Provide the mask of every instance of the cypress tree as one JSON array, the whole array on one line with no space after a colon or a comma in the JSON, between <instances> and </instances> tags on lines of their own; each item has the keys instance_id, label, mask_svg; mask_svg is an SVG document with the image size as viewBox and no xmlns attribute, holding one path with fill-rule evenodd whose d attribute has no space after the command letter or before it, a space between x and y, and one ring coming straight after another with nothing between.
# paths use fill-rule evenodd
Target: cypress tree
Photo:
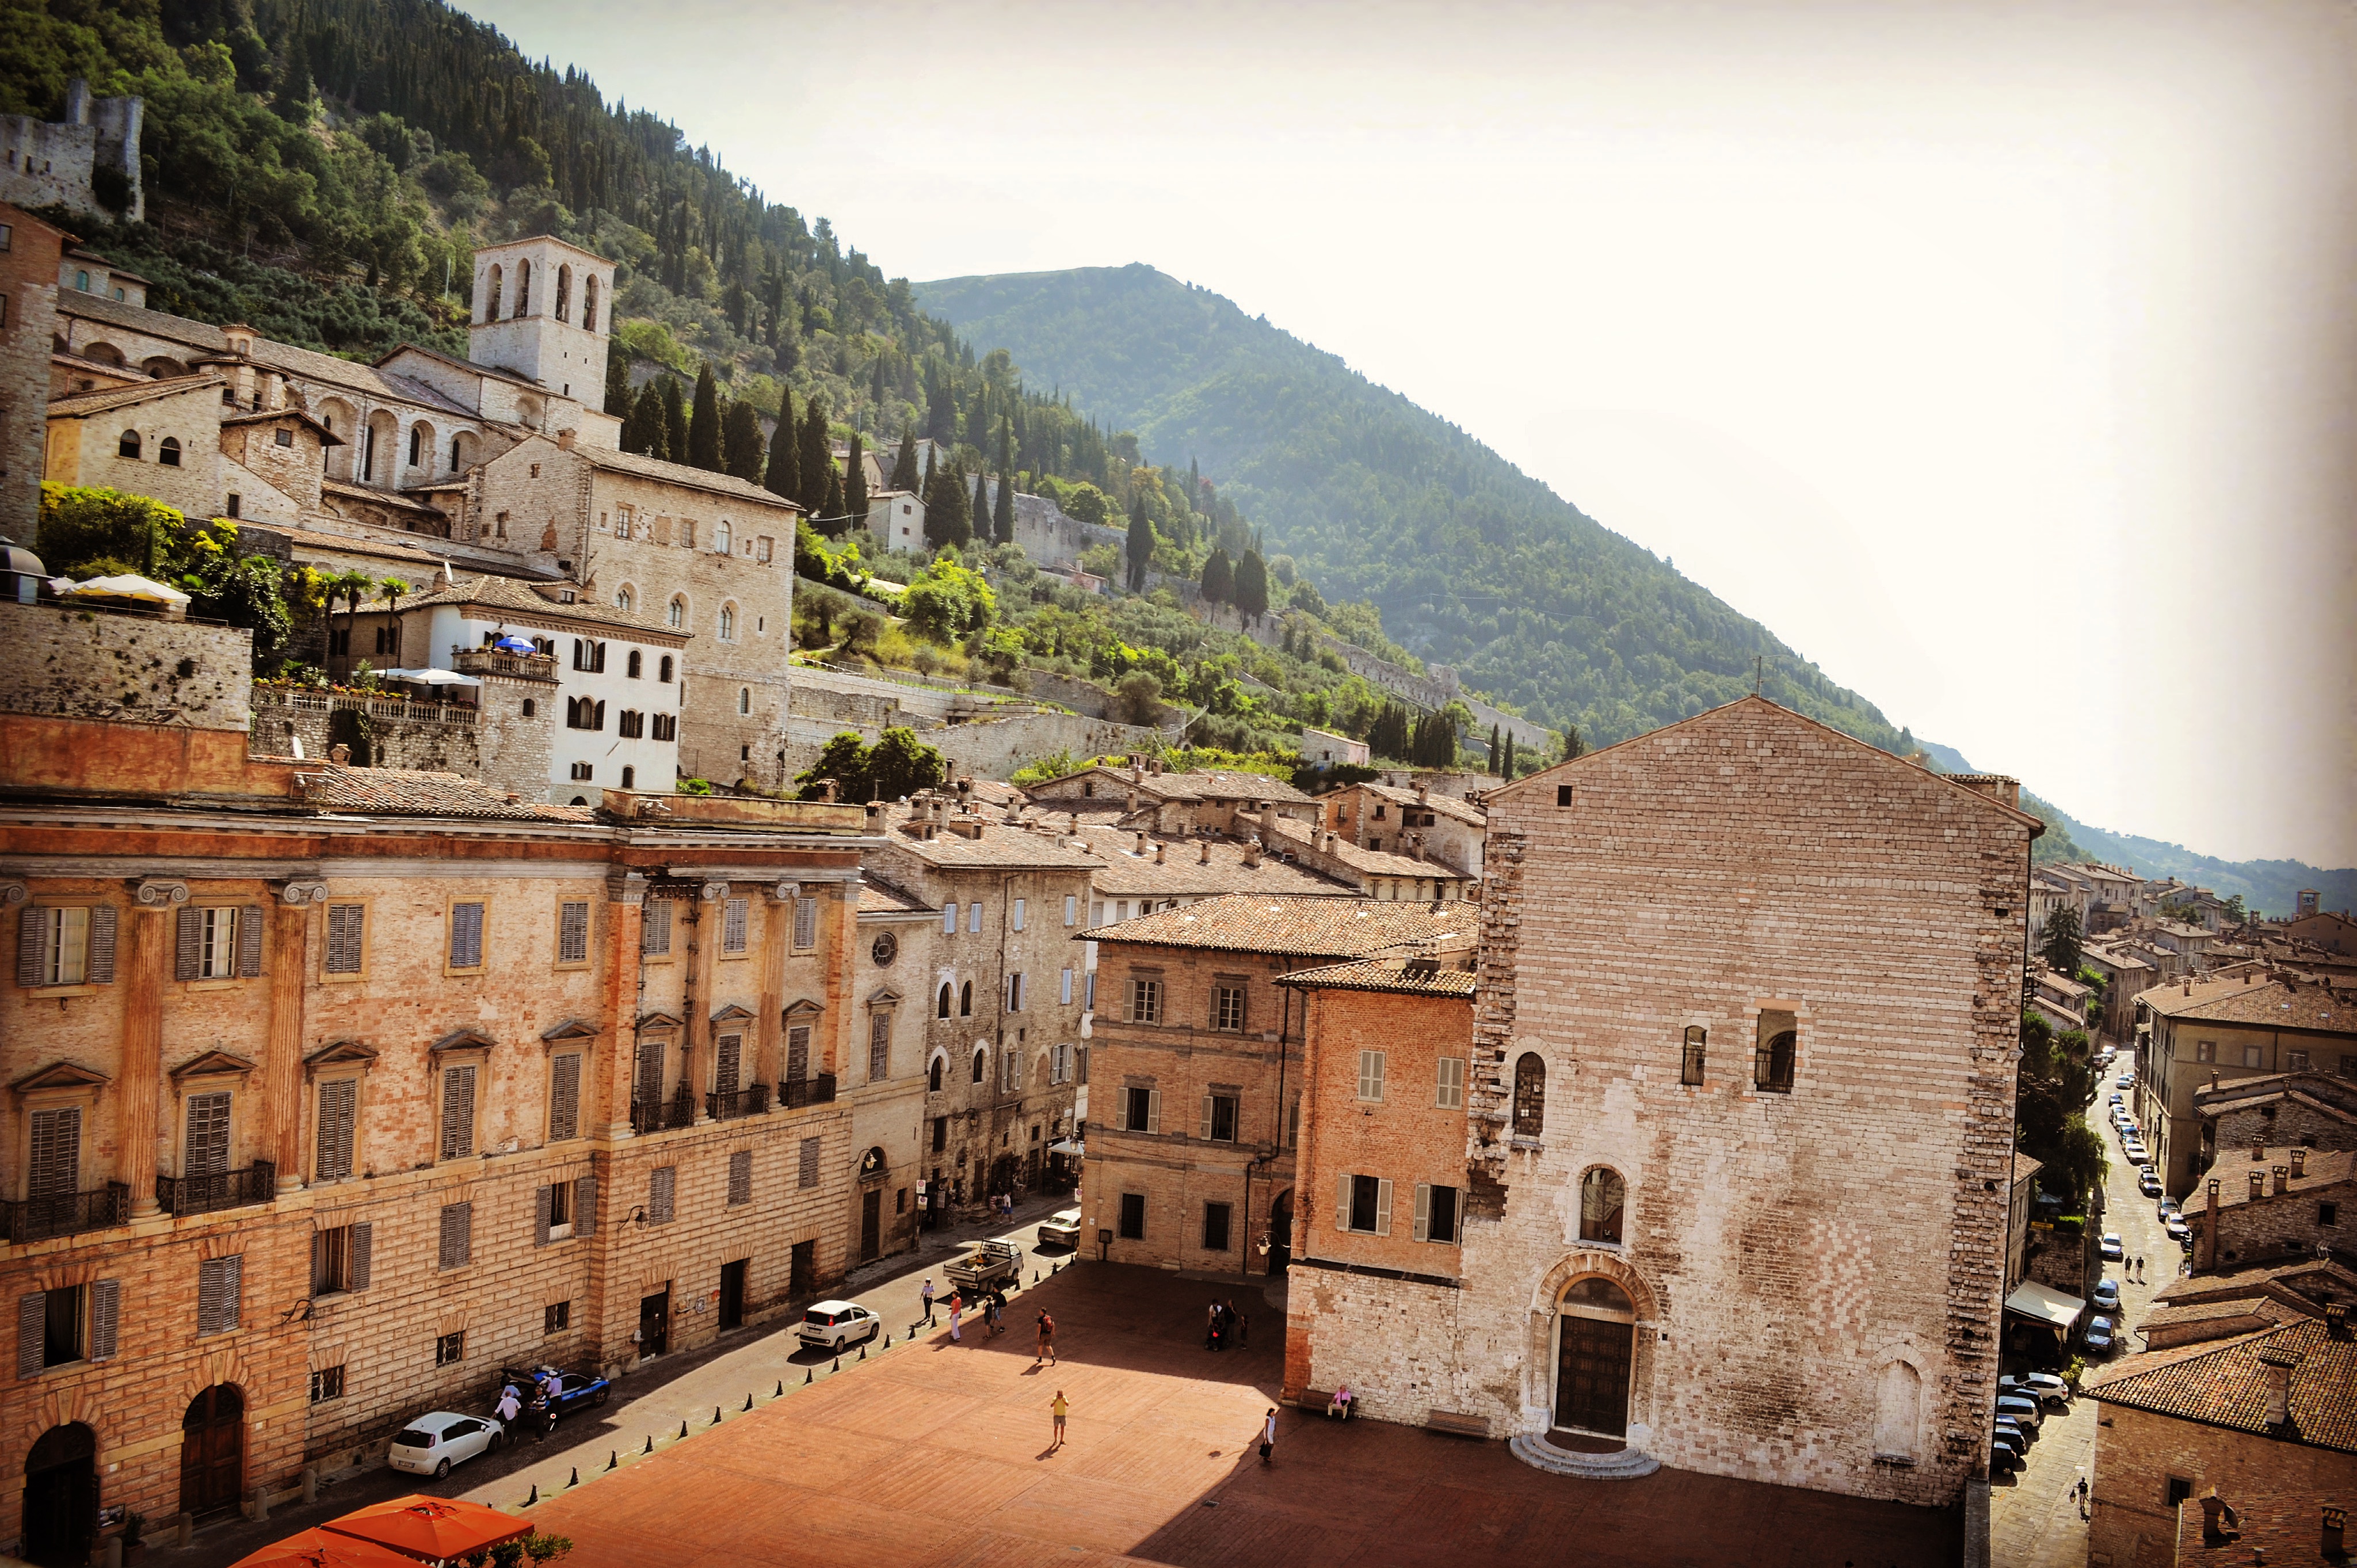
<instances>
[{"instance_id":1,"label":"cypress tree","mask_svg":"<svg viewBox=\"0 0 2357 1568\"><path fill-rule=\"evenodd\" d=\"M1232 602L1234 590L1232 566L1223 547L1215 546L1206 563L1200 580L1201 592L1206 601L1213 604ZM1286 634L1289 648L1291 632L1288 627Z\"/></svg>"},{"instance_id":2,"label":"cypress tree","mask_svg":"<svg viewBox=\"0 0 2357 1568\"><path fill-rule=\"evenodd\" d=\"M992 534L991 521L993 514L986 474L979 468L975 475L970 517L974 526L987 540Z\"/></svg>"},{"instance_id":3,"label":"cypress tree","mask_svg":"<svg viewBox=\"0 0 2357 1568\"><path fill-rule=\"evenodd\" d=\"M1143 592L1150 565L1155 535L1141 495L1133 501L1125 553L1127 558L1126 583L1131 592Z\"/></svg>"},{"instance_id":4,"label":"cypress tree","mask_svg":"<svg viewBox=\"0 0 2357 1568\"><path fill-rule=\"evenodd\" d=\"M651 380L639 392L633 403L621 436L624 451L662 458L668 457L661 386Z\"/></svg>"},{"instance_id":5,"label":"cypress tree","mask_svg":"<svg viewBox=\"0 0 2357 1568\"><path fill-rule=\"evenodd\" d=\"M928 500L928 533L946 545L963 546L973 536L962 467L954 462L950 467L936 474L931 487L932 494Z\"/></svg>"},{"instance_id":6,"label":"cypress tree","mask_svg":"<svg viewBox=\"0 0 2357 1568\"><path fill-rule=\"evenodd\" d=\"M799 492L797 456L796 424L790 391L782 392L779 419L770 441L764 487L772 493L789 499L796 499Z\"/></svg>"},{"instance_id":7,"label":"cypress tree","mask_svg":"<svg viewBox=\"0 0 2357 1568\"><path fill-rule=\"evenodd\" d=\"M935 470L932 451L929 448L926 457L921 496L926 510L924 532L928 547L937 550L949 542L949 517L942 499L940 478Z\"/></svg>"},{"instance_id":8,"label":"cypress tree","mask_svg":"<svg viewBox=\"0 0 2357 1568\"><path fill-rule=\"evenodd\" d=\"M1493 775L1498 773L1501 761L1501 725L1493 724L1489 741L1486 770Z\"/></svg>"},{"instance_id":9,"label":"cypress tree","mask_svg":"<svg viewBox=\"0 0 2357 1568\"><path fill-rule=\"evenodd\" d=\"M664 456L672 462L684 464L688 461L688 416L679 381L676 376L662 377L662 403L664 425Z\"/></svg>"},{"instance_id":10,"label":"cypress tree","mask_svg":"<svg viewBox=\"0 0 2357 1568\"><path fill-rule=\"evenodd\" d=\"M762 477L763 441L758 413L748 401L734 400L729 403L723 424L726 472L750 484L759 484Z\"/></svg>"},{"instance_id":11,"label":"cypress tree","mask_svg":"<svg viewBox=\"0 0 2357 1568\"><path fill-rule=\"evenodd\" d=\"M867 484L865 472L865 454L862 437L856 432L851 438L845 471L844 510L850 520L849 528L866 529L869 506Z\"/></svg>"},{"instance_id":12,"label":"cypress tree","mask_svg":"<svg viewBox=\"0 0 2357 1568\"><path fill-rule=\"evenodd\" d=\"M1515 747L1515 737L1511 731L1505 735L1503 745L1503 757L1501 776L1510 783L1514 778L1516 767Z\"/></svg>"},{"instance_id":13,"label":"cypress tree","mask_svg":"<svg viewBox=\"0 0 2357 1568\"><path fill-rule=\"evenodd\" d=\"M716 379L708 363L701 368L695 384L693 411L688 424L687 460L691 466L716 473L723 470L721 414Z\"/></svg>"},{"instance_id":14,"label":"cypress tree","mask_svg":"<svg viewBox=\"0 0 2357 1568\"><path fill-rule=\"evenodd\" d=\"M1256 618L1266 613L1268 607L1268 587L1265 567L1258 550L1247 550L1235 569L1234 601L1240 611L1248 618Z\"/></svg>"},{"instance_id":15,"label":"cypress tree","mask_svg":"<svg viewBox=\"0 0 2357 1568\"><path fill-rule=\"evenodd\" d=\"M823 510L830 480L834 472L827 408L823 394L813 392L806 405L798 459L802 488L801 500L813 517L831 517L836 515ZM832 532L836 524L821 532Z\"/></svg>"},{"instance_id":16,"label":"cypress tree","mask_svg":"<svg viewBox=\"0 0 2357 1568\"><path fill-rule=\"evenodd\" d=\"M923 482L919 474L916 455L916 434L913 423L905 429L888 482L888 488L900 491L919 492Z\"/></svg>"},{"instance_id":17,"label":"cypress tree","mask_svg":"<svg viewBox=\"0 0 2357 1568\"><path fill-rule=\"evenodd\" d=\"M823 502L823 515L830 519L844 520L828 523L827 532L839 536L853 526L847 519L845 491L842 475L830 467L827 493Z\"/></svg>"},{"instance_id":18,"label":"cypress tree","mask_svg":"<svg viewBox=\"0 0 2357 1568\"><path fill-rule=\"evenodd\" d=\"M993 515L993 530L996 540L1002 544L1013 543L1015 538L1014 484L1012 471L1003 462Z\"/></svg>"},{"instance_id":19,"label":"cypress tree","mask_svg":"<svg viewBox=\"0 0 2357 1568\"><path fill-rule=\"evenodd\" d=\"M1561 736L1561 760L1574 760L1584 756L1587 747L1576 726L1566 725Z\"/></svg>"},{"instance_id":20,"label":"cypress tree","mask_svg":"<svg viewBox=\"0 0 2357 1568\"><path fill-rule=\"evenodd\" d=\"M615 417L626 419L633 411L633 402L630 381L630 358L628 354L609 351L606 382L604 412Z\"/></svg>"}]
</instances>

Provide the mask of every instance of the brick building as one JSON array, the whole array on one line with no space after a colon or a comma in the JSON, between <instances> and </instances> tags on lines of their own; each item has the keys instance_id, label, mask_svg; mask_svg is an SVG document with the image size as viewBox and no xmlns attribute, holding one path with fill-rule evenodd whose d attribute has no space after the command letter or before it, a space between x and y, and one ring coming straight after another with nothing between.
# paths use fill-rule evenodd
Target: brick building
<instances>
[{"instance_id":1,"label":"brick building","mask_svg":"<svg viewBox=\"0 0 2357 1568\"><path fill-rule=\"evenodd\" d=\"M1029 800L1050 810L1094 814L1115 809L1149 816L1122 820L1123 827L1146 827L1162 833L1190 834L1201 830L1246 837L1254 824L1239 825L1240 817L1256 818L1264 810L1310 825L1318 817L1316 801L1286 782L1259 774L1211 771L1178 773L1162 771L1158 762L1134 761L1126 769L1096 765L1025 789Z\"/></svg>"},{"instance_id":2,"label":"brick building","mask_svg":"<svg viewBox=\"0 0 2357 1568\"><path fill-rule=\"evenodd\" d=\"M1490 790L1481 940L1468 1068L1465 1208L1458 1282L1351 1280L1361 1310L1318 1320L1308 1365L1287 1377L1361 1391L1369 1412L1402 1421L1469 1417L1544 1468L1625 1474L1652 1464L1925 1504L1951 1504L1984 1468L2005 1274L2029 843L2040 824L2016 807L2010 780L1933 775L1755 697ZM1303 1251L1322 1250L1336 1215L1310 1206Z\"/></svg>"},{"instance_id":3,"label":"brick building","mask_svg":"<svg viewBox=\"0 0 2357 1568\"><path fill-rule=\"evenodd\" d=\"M2245 1150L2222 1150L2201 1184L2201 1201L2185 1208L2196 1271L2209 1271L2317 1254L2322 1248L2349 1252L2357 1240L2357 1153L2255 1144Z\"/></svg>"},{"instance_id":4,"label":"brick building","mask_svg":"<svg viewBox=\"0 0 2357 1568\"><path fill-rule=\"evenodd\" d=\"M1297 1248L1307 1210L1295 1199L1294 1153L1303 1099L1302 993L1277 983L1286 974L1452 940L1464 946L1479 923L1470 903L1423 904L1238 893L1152 914L1084 934L1100 948L1091 1068L1092 1097L1082 1220L1085 1235L1112 1231L1111 1261L1241 1273L1281 1268Z\"/></svg>"},{"instance_id":5,"label":"brick building","mask_svg":"<svg viewBox=\"0 0 2357 1568\"><path fill-rule=\"evenodd\" d=\"M1405 789L1377 782L1344 786L1319 798L1322 825L1363 849L1400 853L1412 846L1425 857L1476 877L1480 877L1487 816L1480 806L1424 785Z\"/></svg>"},{"instance_id":6,"label":"brick building","mask_svg":"<svg viewBox=\"0 0 2357 1568\"><path fill-rule=\"evenodd\" d=\"M231 1507L371 1448L419 1410L485 1399L501 1365L543 1360L615 1369L789 1310L839 1278L858 1253L909 1245L912 1150L878 1161L863 1101L909 1095L915 1061L855 1064L854 908L866 823L857 807L603 793L597 808L537 805L454 777L247 757L244 633L105 614L120 653L10 682L0 812L0 901L14 908L15 984L0 1002L0 1293L16 1311L18 1359L0 1417L32 1449L30 1464L5 1466L5 1530L83 1530L97 1507L122 1503L152 1518ZM0 607L5 618L55 616L47 607Z\"/></svg>"},{"instance_id":7,"label":"brick building","mask_svg":"<svg viewBox=\"0 0 2357 1568\"><path fill-rule=\"evenodd\" d=\"M2247 966L2216 979L2185 979L2146 991L2137 999L2138 1030L2134 1114L2151 1149L2166 1192L2184 1200L2212 1155L2203 1144L2204 1121L2195 1102L2201 1090L2281 1074L2348 1072L2357 1062L2357 988L2345 978Z\"/></svg>"}]
</instances>

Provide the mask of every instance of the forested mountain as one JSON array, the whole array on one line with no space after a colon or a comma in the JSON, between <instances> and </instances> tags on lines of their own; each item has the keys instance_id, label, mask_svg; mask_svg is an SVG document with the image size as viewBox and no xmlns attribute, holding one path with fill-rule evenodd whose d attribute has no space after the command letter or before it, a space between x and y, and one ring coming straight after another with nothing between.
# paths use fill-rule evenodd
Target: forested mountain
<instances>
[{"instance_id":1,"label":"forested mountain","mask_svg":"<svg viewBox=\"0 0 2357 1568\"><path fill-rule=\"evenodd\" d=\"M1591 744L1608 744L1731 700L1753 688L1756 660L1764 661L1766 694L1878 746L1900 750L1912 744L1867 701L1835 684L1777 638L1629 540L1611 532L1456 426L1360 376L1340 360L1242 312L1227 299L1140 265L920 283L916 301L973 339L1004 345L1035 375L1050 376L1111 424L1134 430L1144 451L1168 464L1193 460L1332 596L1372 599L1390 637L1427 660L1458 666L1467 682L1553 725L1575 724Z\"/></svg>"}]
</instances>

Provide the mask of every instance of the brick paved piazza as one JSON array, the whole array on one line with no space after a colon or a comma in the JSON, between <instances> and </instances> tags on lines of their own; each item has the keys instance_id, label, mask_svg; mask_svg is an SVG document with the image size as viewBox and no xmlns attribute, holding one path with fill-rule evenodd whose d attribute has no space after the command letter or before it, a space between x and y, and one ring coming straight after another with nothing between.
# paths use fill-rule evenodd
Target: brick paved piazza
<instances>
[{"instance_id":1,"label":"brick paved piazza","mask_svg":"<svg viewBox=\"0 0 2357 1568\"><path fill-rule=\"evenodd\" d=\"M1127 1561L1297 1568L1306 1563L1784 1564L1865 1568L1955 1563L1960 1550L1956 1515L1666 1471L1636 1482L1583 1482L1545 1475L1517 1463L1503 1447L1367 1422L1340 1426L1285 1408L1274 1467L1262 1468L1252 1443L1279 1380L1281 1318L1254 1294L1118 1265L1085 1263L1024 1292L1012 1303L1006 1337L952 1345L944 1329L635 1461L531 1509L539 1525L574 1538L567 1568L804 1563L877 1568ZM1213 1294L1234 1296L1254 1316L1251 1349L1213 1355L1200 1348L1204 1307ZM1061 1365L1033 1370L1028 1326L1040 1305L1057 1316ZM1049 1402L1060 1387L1073 1405L1067 1446L1051 1455Z\"/></svg>"}]
</instances>

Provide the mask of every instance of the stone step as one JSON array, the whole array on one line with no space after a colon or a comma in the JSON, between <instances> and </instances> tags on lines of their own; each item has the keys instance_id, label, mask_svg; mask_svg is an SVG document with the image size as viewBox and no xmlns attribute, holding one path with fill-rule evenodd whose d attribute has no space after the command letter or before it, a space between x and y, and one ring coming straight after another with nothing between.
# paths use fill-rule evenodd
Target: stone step
<instances>
[{"instance_id":1,"label":"stone step","mask_svg":"<svg viewBox=\"0 0 2357 1568\"><path fill-rule=\"evenodd\" d=\"M1660 1467L1658 1460L1634 1448L1626 1448L1611 1454L1584 1454L1559 1448L1535 1434L1523 1434L1512 1439L1508 1446L1514 1456L1526 1464L1550 1473L1595 1479L1634 1479L1652 1474Z\"/></svg>"}]
</instances>

